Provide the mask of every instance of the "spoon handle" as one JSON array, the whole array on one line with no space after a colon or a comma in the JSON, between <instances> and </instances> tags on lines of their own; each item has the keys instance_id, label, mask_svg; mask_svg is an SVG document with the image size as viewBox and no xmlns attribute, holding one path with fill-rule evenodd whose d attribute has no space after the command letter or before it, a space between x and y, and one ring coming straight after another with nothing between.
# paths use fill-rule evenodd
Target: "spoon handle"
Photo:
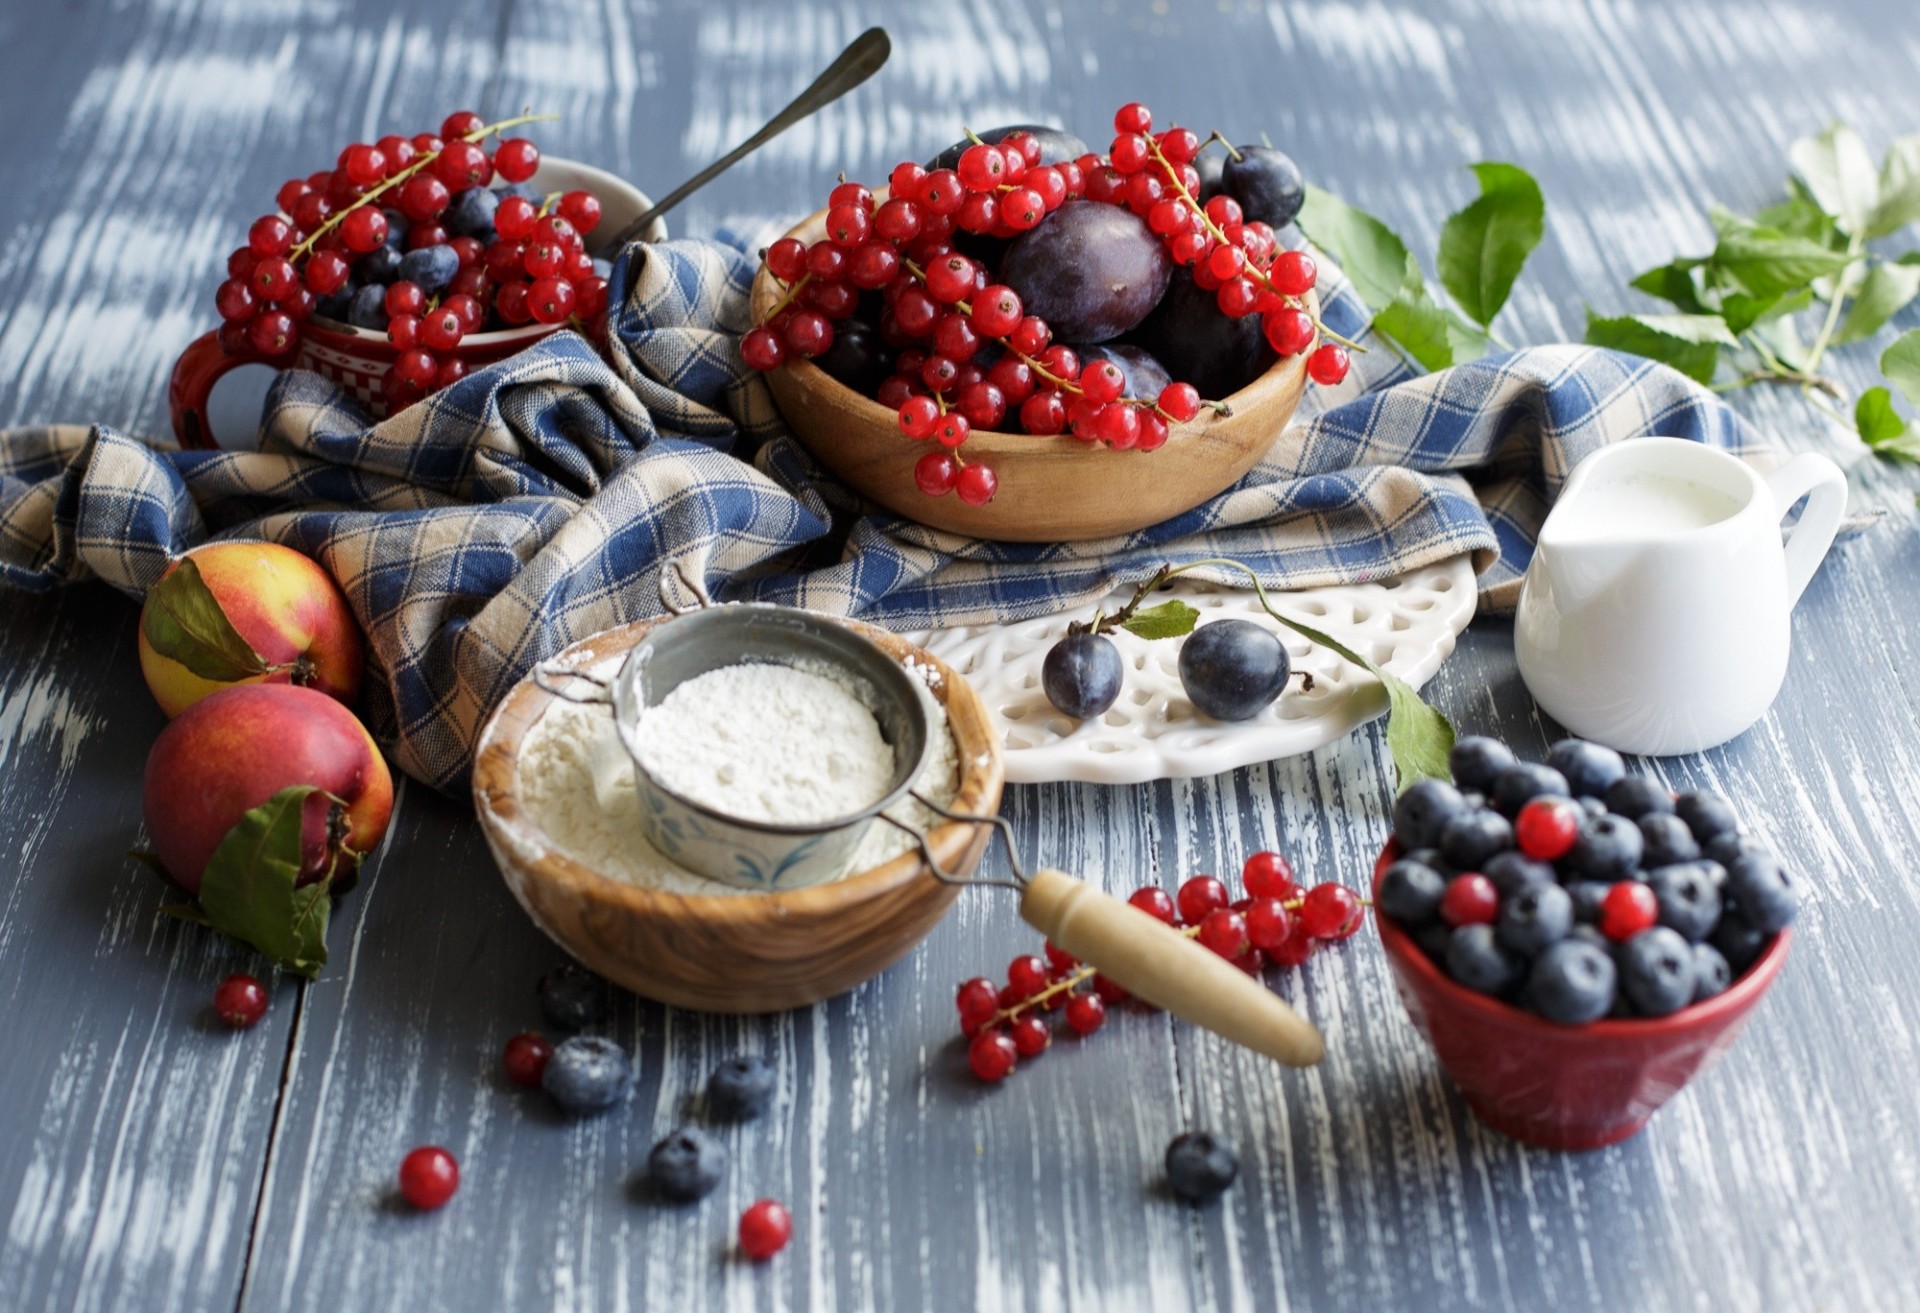
<instances>
[{"instance_id":1,"label":"spoon handle","mask_svg":"<svg viewBox=\"0 0 1920 1313\"><path fill-rule=\"evenodd\" d=\"M734 164L781 133L862 84L887 61L891 52L891 42L884 28L874 27L863 32L798 96L754 134L675 189L618 233L611 245L613 250L638 237L655 218L664 214Z\"/></svg>"}]
</instances>

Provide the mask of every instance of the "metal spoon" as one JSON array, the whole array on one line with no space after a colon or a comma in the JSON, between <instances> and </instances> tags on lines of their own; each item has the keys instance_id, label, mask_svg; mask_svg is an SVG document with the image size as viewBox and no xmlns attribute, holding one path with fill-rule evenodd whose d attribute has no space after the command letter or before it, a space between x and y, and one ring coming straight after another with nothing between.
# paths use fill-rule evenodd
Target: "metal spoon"
<instances>
[{"instance_id":1,"label":"metal spoon","mask_svg":"<svg viewBox=\"0 0 1920 1313\"><path fill-rule=\"evenodd\" d=\"M862 33L795 99L746 140L668 194L617 234L610 246L615 250L638 237L655 218L664 214L734 164L781 133L863 83L886 62L891 52L891 42L884 28L874 27Z\"/></svg>"}]
</instances>

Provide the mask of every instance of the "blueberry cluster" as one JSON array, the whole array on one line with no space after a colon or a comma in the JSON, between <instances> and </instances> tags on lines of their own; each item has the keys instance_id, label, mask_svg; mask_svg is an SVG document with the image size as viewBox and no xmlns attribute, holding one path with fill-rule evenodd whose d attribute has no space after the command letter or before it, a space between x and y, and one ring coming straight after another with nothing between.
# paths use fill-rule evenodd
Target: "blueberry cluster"
<instances>
[{"instance_id":1,"label":"blueberry cluster","mask_svg":"<svg viewBox=\"0 0 1920 1313\"><path fill-rule=\"evenodd\" d=\"M1574 738L1555 743L1545 764L1526 763L1494 738L1461 739L1450 756L1454 784L1429 778L1406 789L1394 805L1394 837L1403 856L1380 879L1378 909L1411 934L1422 950L1461 985L1517 1004L1555 1022L1576 1026L1605 1017L1661 1017L1720 993L1755 961L1797 912L1798 884L1777 859L1744 836L1727 801L1705 791L1674 795L1651 779L1630 775L1617 752Z\"/></svg>"}]
</instances>

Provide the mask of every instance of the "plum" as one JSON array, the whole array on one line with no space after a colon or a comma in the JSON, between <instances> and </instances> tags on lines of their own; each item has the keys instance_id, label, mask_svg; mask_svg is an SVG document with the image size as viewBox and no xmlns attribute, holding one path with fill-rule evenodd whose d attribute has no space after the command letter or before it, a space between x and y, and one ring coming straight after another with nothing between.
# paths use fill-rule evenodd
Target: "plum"
<instances>
[{"instance_id":1,"label":"plum","mask_svg":"<svg viewBox=\"0 0 1920 1313\"><path fill-rule=\"evenodd\" d=\"M1245 219L1262 221L1277 229L1291 222L1301 209L1305 197L1303 176L1294 161L1279 150L1266 146L1236 146L1239 158L1228 157L1222 171L1222 189L1239 203Z\"/></svg>"},{"instance_id":2,"label":"plum","mask_svg":"<svg viewBox=\"0 0 1920 1313\"><path fill-rule=\"evenodd\" d=\"M1197 287L1188 271L1176 270L1158 306L1129 339L1152 355L1172 377L1192 384L1205 398L1222 399L1251 383L1276 359L1262 332L1260 316L1252 315L1236 319L1221 313L1214 293Z\"/></svg>"},{"instance_id":3,"label":"plum","mask_svg":"<svg viewBox=\"0 0 1920 1313\"><path fill-rule=\"evenodd\" d=\"M830 376L846 386L870 397L891 372L891 355L886 352L878 334L866 323L852 318L836 323L833 344L813 362Z\"/></svg>"},{"instance_id":4,"label":"plum","mask_svg":"<svg viewBox=\"0 0 1920 1313\"><path fill-rule=\"evenodd\" d=\"M1042 165L1051 165L1073 160L1092 151L1082 138L1062 129L1036 124L1021 123L989 129L975 134L985 143L996 144L1010 134L1019 131L1031 133L1040 144ZM975 142L964 138L948 147L926 165L926 169L955 168L962 153Z\"/></svg>"},{"instance_id":5,"label":"plum","mask_svg":"<svg viewBox=\"0 0 1920 1313\"><path fill-rule=\"evenodd\" d=\"M1139 346L1120 343L1095 345L1073 345L1073 349L1080 357L1083 367L1101 359L1109 360L1120 369L1124 379L1124 392L1127 396L1150 399L1156 397L1173 381L1168 371L1155 357Z\"/></svg>"},{"instance_id":6,"label":"plum","mask_svg":"<svg viewBox=\"0 0 1920 1313\"><path fill-rule=\"evenodd\" d=\"M1193 162L1201 183L1199 198L1203 203L1223 190L1223 172L1226 158L1224 153L1209 150L1201 153Z\"/></svg>"},{"instance_id":7,"label":"plum","mask_svg":"<svg viewBox=\"0 0 1920 1313\"><path fill-rule=\"evenodd\" d=\"M1165 247L1138 215L1113 205L1078 200L1066 204L1010 244L999 269L999 279L1019 295L1027 313L1045 319L1058 341L1105 343L1139 325L1160 302L1174 267Z\"/></svg>"}]
</instances>

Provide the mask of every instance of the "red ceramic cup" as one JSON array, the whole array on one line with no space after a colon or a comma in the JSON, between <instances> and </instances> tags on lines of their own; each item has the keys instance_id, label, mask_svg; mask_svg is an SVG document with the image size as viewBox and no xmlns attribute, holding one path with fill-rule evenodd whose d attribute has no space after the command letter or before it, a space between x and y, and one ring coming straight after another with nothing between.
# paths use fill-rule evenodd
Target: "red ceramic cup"
<instances>
[{"instance_id":1,"label":"red ceramic cup","mask_svg":"<svg viewBox=\"0 0 1920 1313\"><path fill-rule=\"evenodd\" d=\"M216 446L206 419L206 405L216 383L233 368L255 363L312 370L350 390L375 418L385 418L388 412L382 389L383 379L400 353L383 334L314 316L302 325L298 346L291 359L269 359L255 355L228 355L211 331L192 342L175 364L169 386L169 407L176 438L184 448L210 448ZM548 193L579 189L592 192L602 203L602 220L589 239L589 248L602 255L592 239L609 239L652 206L646 195L611 174L574 161L545 157L529 183ZM558 325L533 324L467 336L451 354L474 369L501 361L557 330ZM665 223L656 218L643 235L645 241L666 239Z\"/></svg>"},{"instance_id":2,"label":"red ceramic cup","mask_svg":"<svg viewBox=\"0 0 1920 1313\"><path fill-rule=\"evenodd\" d=\"M1558 1150L1587 1150L1615 1143L1634 1135L1672 1095L1719 1057L1735 1040L1746 1018L1779 973L1788 951L1792 930L1782 931L1762 954L1724 993L1664 1018L1597 1021L1584 1026L1563 1026L1457 984L1387 917L1374 917L1410 1019L1432 1044L1440 1062L1477 1117L1496 1130L1523 1143ZM1373 892L1377 901L1381 876L1400 853L1391 841L1376 863Z\"/></svg>"}]
</instances>

